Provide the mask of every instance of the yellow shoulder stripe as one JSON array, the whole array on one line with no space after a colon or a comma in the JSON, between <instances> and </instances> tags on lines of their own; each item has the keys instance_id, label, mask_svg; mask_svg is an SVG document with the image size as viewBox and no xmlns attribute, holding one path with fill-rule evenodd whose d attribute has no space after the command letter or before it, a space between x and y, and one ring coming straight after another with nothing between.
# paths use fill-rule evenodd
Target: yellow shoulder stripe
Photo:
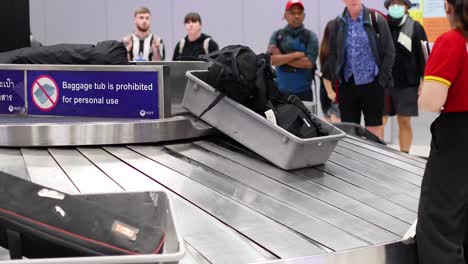
<instances>
[{"instance_id":1,"label":"yellow shoulder stripe","mask_svg":"<svg viewBox=\"0 0 468 264\"><path fill-rule=\"evenodd\" d=\"M435 76L426 76L425 75L424 80L429 81L434 81L447 85L447 86L451 86L451 82L443 78Z\"/></svg>"}]
</instances>

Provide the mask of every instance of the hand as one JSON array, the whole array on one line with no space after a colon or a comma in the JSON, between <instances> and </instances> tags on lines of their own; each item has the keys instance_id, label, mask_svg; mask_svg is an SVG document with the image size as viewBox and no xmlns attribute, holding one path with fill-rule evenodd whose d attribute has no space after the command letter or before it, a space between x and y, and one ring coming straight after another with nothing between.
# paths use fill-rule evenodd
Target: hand
<instances>
[{"instance_id":1,"label":"hand","mask_svg":"<svg viewBox=\"0 0 468 264\"><path fill-rule=\"evenodd\" d=\"M154 52L155 51L159 51L159 48L155 41L153 41L151 45L151 46Z\"/></svg>"},{"instance_id":2,"label":"hand","mask_svg":"<svg viewBox=\"0 0 468 264\"><path fill-rule=\"evenodd\" d=\"M274 45L269 45L267 52L272 55L277 55L281 54L280 50Z\"/></svg>"},{"instance_id":3,"label":"hand","mask_svg":"<svg viewBox=\"0 0 468 264\"><path fill-rule=\"evenodd\" d=\"M331 90L333 91L327 92L328 97L332 102L336 102L336 95L335 91Z\"/></svg>"},{"instance_id":4,"label":"hand","mask_svg":"<svg viewBox=\"0 0 468 264\"><path fill-rule=\"evenodd\" d=\"M132 43L131 38L129 37L125 37L123 40L123 42L128 52L129 51L130 51Z\"/></svg>"},{"instance_id":5,"label":"hand","mask_svg":"<svg viewBox=\"0 0 468 264\"><path fill-rule=\"evenodd\" d=\"M161 59L161 54L159 52L159 44L158 46L154 40L151 46L153 51L153 60L156 61L160 61Z\"/></svg>"}]
</instances>

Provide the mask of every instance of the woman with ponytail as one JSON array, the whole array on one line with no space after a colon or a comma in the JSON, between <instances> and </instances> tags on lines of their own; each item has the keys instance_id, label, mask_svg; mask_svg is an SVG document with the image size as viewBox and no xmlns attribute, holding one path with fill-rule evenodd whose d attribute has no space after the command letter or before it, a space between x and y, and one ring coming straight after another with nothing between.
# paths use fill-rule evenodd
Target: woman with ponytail
<instances>
[{"instance_id":1,"label":"woman with ponytail","mask_svg":"<svg viewBox=\"0 0 468 264\"><path fill-rule=\"evenodd\" d=\"M445 10L452 29L439 37L436 41L426 66L423 88L418 102L421 110L441 113L431 126L432 139L431 150L422 182L418 216L418 222L416 236L419 259L419 263L427 264L436 263L460 264L467 263L468 255L468 139L468 0L445 0Z\"/></svg>"}]
</instances>

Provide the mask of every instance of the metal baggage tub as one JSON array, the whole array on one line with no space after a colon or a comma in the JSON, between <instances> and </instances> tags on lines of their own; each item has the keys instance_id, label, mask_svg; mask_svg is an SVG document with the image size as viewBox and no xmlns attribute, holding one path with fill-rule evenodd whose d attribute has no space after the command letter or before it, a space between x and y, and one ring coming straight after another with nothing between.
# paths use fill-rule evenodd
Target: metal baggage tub
<instances>
[{"instance_id":1,"label":"metal baggage tub","mask_svg":"<svg viewBox=\"0 0 468 264\"><path fill-rule=\"evenodd\" d=\"M177 228L175 211L171 197L166 191L164 196L158 196L158 199L163 199L163 201L157 205L163 205L158 210L161 214L161 228L165 231L166 235L163 252L162 254L149 254L120 256L104 256L82 257L60 258L29 259L0 261L0 264L83 264L131 264L135 263L168 264L177 264L184 256L186 251L183 239ZM77 194L85 198L94 196L92 194ZM129 193L118 193L118 195L124 195Z\"/></svg>"},{"instance_id":2,"label":"metal baggage tub","mask_svg":"<svg viewBox=\"0 0 468 264\"><path fill-rule=\"evenodd\" d=\"M286 170L290 170L322 164L327 161L340 139L346 136L344 132L330 124L324 121L320 120L322 126L328 131L329 135L321 137L303 139L292 134L257 114L253 111L234 101L229 98L224 97L217 105L203 115L201 119L279 167ZM187 109L195 115L200 115L206 108L219 94L214 88L197 77L196 75L208 71L188 71L186 75L188 79L185 93L182 104Z\"/></svg>"}]
</instances>

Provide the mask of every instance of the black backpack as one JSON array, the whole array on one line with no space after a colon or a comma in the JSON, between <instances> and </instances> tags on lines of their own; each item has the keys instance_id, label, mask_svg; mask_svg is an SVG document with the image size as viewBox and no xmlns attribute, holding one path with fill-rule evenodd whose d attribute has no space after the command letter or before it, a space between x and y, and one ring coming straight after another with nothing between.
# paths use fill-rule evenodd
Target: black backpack
<instances>
[{"instance_id":1,"label":"black backpack","mask_svg":"<svg viewBox=\"0 0 468 264\"><path fill-rule=\"evenodd\" d=\"M225 96L227 96L232 99L265 117L265 112L270 109L274 112L278 125L299 137L306 138L327 135L327 132L321 127L319 122L316 117L312 115L299 98L291 94L285 94L280 92L275 81L276 74L274 70L271 66L270 56L266 54L260 54L256 55L250 48L239 45L232 45L215 52L202 57L213 63L206 74L199 77L216 89L222 93L200 114L199 118L212 108Z\"/></svg>"},{"instance_id":2,"label":"black backpack","mask_svg":"<svg viewBox=\"0 0 468 264\"><path fill-rule=\"evenodd\" d=\"M239 45L231 45L220 50L201 57L206 59L212 63L207 74L203 80L221 92L214 102L207 107L200 116L202 116L213 107L225 96L227 96L232 99L260 114L265 111L266 101L262 101L261 96L256 86L257 76L257 65L258 61L257 56L250 48Z\"/></svg>"}]
</instances>

